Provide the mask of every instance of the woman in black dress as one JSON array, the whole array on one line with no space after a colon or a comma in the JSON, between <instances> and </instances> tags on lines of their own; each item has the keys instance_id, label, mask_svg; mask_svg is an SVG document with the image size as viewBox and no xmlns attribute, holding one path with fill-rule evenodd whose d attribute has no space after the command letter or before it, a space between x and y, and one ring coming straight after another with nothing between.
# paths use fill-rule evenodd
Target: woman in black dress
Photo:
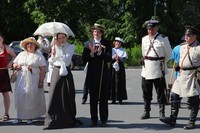
<instances>
[{"instance_id":1,"label":"woman in black dress","mask_svg":"<svg viewBox=\"0 0 200 133\"><path fill-rule=\"evenodd\" d=\"M75 47L75 46L76 45L67 43L68 37L67 35L62 33L58 33L57 36L57 40L52 48L52 52L51 56L48 61L54 66L51 79L50 89L49 102L45 118L45 128L43 129L51 129L66 128L73 127L80 124L82 123L75 118L76 114L75 92L75 88L74 83L73 76L69 67L71 60L72 57L74 53ZM61 70L65 70L65 73L61 73Z\"/></svg>"},{"instance_id":2,"label":"woman in black dress","mask_svg":"<svg viewBox=\"0 0 200 133\"><path fill-rule=\"evenodd\" d=\"M118 102L119 100L119 104L122 104L122 100L127 100L126 82L126 77L124 63L128 56L125 50L121 47L124 43L123 39L116 37L113 43L114 47L113 49L112 47L112 65L109 67L111 67L112 83L110 91L110 99L112 100L112 104L115 104L117 100Z\"/></svg>"}]
</instances>

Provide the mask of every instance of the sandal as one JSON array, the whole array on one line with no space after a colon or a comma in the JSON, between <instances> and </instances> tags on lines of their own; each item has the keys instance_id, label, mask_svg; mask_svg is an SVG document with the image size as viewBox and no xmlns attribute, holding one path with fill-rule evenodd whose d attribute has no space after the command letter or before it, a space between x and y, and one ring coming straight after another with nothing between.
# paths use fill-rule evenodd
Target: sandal
<instances>
[{"instance_id":1,"label":"sandal","mask_svg":"<svg viewBox=\"0 0 200 133\"><path fill-rule=\"evenodd\" d=\"M2 119L2 121L6 121L10 120L8 113L7 115L4 115Z\"/></svg>"}]
</instances>

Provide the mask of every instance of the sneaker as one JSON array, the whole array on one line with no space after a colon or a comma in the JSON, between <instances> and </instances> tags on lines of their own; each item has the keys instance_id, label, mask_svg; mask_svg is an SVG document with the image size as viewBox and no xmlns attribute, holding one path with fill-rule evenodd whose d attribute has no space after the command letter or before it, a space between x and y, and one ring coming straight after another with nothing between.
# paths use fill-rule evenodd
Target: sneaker
<instances>
[{"instance_id":1,"label":"sneaker","mask_svg":"<svg viewBox=\"0 0 200 133\"><path fill-rule=\"evenodd\" d=\"M27 120L27 124L32 124L34 122L31 120Z\"/></svg>"},{"instance_id":2,"label":"sneaker","mask_svg":"<svg viewBox=\"0 0 200 133\"><path fill-rule=\"evenodd\" d=\"M22 122L22 120L18 119L16 120L15 120L11 123L15 124L18 124Z\"/></svg>"}]
</instances>

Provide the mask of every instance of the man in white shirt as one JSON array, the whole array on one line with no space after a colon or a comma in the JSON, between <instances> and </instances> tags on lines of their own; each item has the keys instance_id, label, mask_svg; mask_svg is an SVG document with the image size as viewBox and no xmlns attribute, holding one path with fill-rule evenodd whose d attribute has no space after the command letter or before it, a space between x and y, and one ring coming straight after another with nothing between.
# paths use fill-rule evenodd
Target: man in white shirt
<instances>
[{"instance_id":1,"label":"man in white shirt","mask_svg":"<svg viewBox=\"0 0 200 133\"><path fill-rule=\"evenodd\" d=\"M167 36L158 33L158 27L159 21L154 19L152 19L145 22L148 34L142 38L142 56L143 54L142 64L143 64L141 76L142 76L142 87L144 103L144 112L142 116L141 115L141 119L146 119L150 118L151 103L152 97L152 92L153 86L154 84L158 97L157 95L157 100L159 104L159 110L160 118L166 117L165 116L165 107L166 101L165 92L164 94L166 87L165 76L168 72L167 66L166 64L169 59L170 59L172 50Z\"/></svg>"}]
</instances>

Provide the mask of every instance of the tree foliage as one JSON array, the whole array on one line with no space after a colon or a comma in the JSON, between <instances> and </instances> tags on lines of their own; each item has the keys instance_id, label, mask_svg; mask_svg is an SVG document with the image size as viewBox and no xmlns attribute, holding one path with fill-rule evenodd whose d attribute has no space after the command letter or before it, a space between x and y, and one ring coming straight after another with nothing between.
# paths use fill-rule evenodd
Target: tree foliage
<instances>
[{"instance_id":1,"label":"tree foliage","mask_svg":"<svg viewBox=\"0 0 200 133\"><path fill-rule=\"evenodd\" d=\"M160 19L160 32L167 35L173 45L179 44L181 36L184 34L184 26L187 24L192 25L196 24L200 22L200 1L194 0L181 0L181 4L179 0L118 0L48 0L1 0L0 3L1 4L0 11L0 32L4 33L8 42L15 40L20 40L32 35L38 26L46 22L57 21L65 23L72 29L76 36L76 40L79 42L83 42L87 40L91 35L90 31L90 27L96 22L103 24L106 28L105 34L107 39L113 40L117 36L122 37L125 41L127 47L133 47L141 42L141 38L146 34L146 29L142 27L143 23L151 18L155 13Z\"/></svg>"}]
</instances>

